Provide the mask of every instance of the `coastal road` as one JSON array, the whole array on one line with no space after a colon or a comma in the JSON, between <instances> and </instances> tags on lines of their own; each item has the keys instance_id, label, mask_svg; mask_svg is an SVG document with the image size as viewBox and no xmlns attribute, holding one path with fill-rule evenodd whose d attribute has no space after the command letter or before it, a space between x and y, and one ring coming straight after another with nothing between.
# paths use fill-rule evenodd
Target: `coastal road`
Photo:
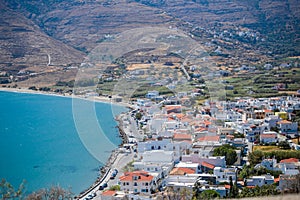
<instances>
[{"instance_id":1,"label":"coastal road","mask_svg":"<svg viewBox=\"0 0 300 200\"><path fill-rule=\"evenodd\" d=\"M108 186L105 190L110 188L111 186L118 185L118 181L120 176L122 176L124 172L123 168L130 162L132 161L134 157L134 153L120 153L115 161L111 167L111 169L116 169L118 170L118 174L117 175L114 179L110 179L111 175L113 170L111 170L107 177L104 179L100 185L106 183L108 184ZM99 187L92 191L98 195L92 199L98 200L101 200L101 196L100 196L103 191L98 190Z\"/></svg>"},{"instance_id":2,"label":"coastal road","mask_svg":"<svg viewBox=\"0 0 300 200\"><path fill-rule=\"evenodd\" d=\"M122 119L127 119L125 120L129 122L129 124L125 127L124 128L125 130L124 131L129 135L127 136L131 136L135 138L139 141L142 141L144 137L144 135L139 133L139 132L138 128L136 124L136 120L132 117L131 117L130 113L127 113L127 114L123 116L124 118Z\"/></svg>"},{"instance_id":3,"label":"coastal road","mask_svg":"<svg viewBox=\"0 0 300 200\"><path fill-rule=\"evenodd\" d=\"M96 197L92 198L96 200L101 200L101 196L102 191L99 190L99 186L107 182L108 186L108 187L104 189L109 189L109 187L113 186L118 184L119 177L123 175L124 174L124 170L123 169L129 162L133 161L134 157L134 153L132 149L131 148L130 153L120 153L122 152L117 153L117 157L116 158L109 167L110 169L105 177L92 189L86 194L82 197L79 199L84 200L90 195L94 193L96 193ZM139 134L136 124L135 120L128 113L126 114L121 114L121 119L123 122L127 121L128 123L122 123L122 129L127 136L131 136L135 138L140 137L138 138L143 138L143 135ZM114 179L110 179L114 169L118 169L118 173Z\"/></svg>"}]
</instances>

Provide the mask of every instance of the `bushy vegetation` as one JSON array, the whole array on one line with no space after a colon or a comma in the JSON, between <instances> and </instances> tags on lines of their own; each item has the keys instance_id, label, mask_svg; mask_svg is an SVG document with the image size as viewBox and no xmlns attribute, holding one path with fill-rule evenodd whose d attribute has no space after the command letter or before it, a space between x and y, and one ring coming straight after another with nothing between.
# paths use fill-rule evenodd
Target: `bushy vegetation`
<instances>
[{"instance_id":1,"label":"bushy vegetation","mask_svg":"<svg viewBox=\"0 0 300 200\"><path fill-rule=\"evenodd\" d=\"M300 151L287 150L273 151L267 152L256 150L249 154L249 162L253 165L257 164L261 162L263 158L271 158L275 157L277 160L278 161L285 159L291 158L295 158L300 159Z\"/></svg>"},{"instance_id":2,"label":"bushy vegetation","mask_svg":"<svg viewBox=\"0 0 300 200\"><path fill-rule=\"evenodd\" d=\"M261 187L257 186L253 188L251 188L243 187L241 191L238 196L240 198L251 197L266 196L273 195L277 195L279 193L277 189L275 184L270 184L272 185L264 185Z\"/></svg>"},{"instance_id":3,"label":"bushy vegetation","mask_svg":"<svg viewBox=\"0 0 300 200\"><path fill-rule=\"evenodd\" d=\"M239 178L244 179L244 178L248 178L252 176L258 176L266 174L270 174L276 178L278 178L281 173L282 175L282 172L281 171L277 171L269 170L265 168L261 167L257 169L255 169L253 165L244 165L242 170L239 173Z\"/></svg>"},{"instance_id":4,"label":"bushy vegetation","mask_svg":"<svg viewBox=\"0 0 300 200\"><path fill-rule=\"evenodd\" d=\"M225 156L227 166L228 165L233 165L237 160L237 154L235 150L236 148L227 144L224 145L219 147L218 147L214 149L213 156Z\"/></svg>"}]
</instances>

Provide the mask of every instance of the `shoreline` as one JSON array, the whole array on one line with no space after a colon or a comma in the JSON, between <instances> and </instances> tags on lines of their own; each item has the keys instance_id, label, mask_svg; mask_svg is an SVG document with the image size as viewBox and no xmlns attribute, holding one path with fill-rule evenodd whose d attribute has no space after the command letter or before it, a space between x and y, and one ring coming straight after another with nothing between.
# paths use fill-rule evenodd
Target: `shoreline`
<instances>
[{"instance_id":1,"label":"shoreline","mask_svg":"<svg viewBox=\"0 0 300 200\"><path fill-rule=\"evenodd\" d=\"M74 95L60 94L52 92L37 91L24 88L10 88L0 87L0 92L10 92L28 94L46 95L50 96L61 97L72 98L76 98L84 100L91 101L98 103L102 103L111 104L118 106L126 107L127 108L132 110L133 106L127 103L121 102L112 102L112 100L104 97L88 97L86 98ZM116 148L111 153L106 162L99 170L100 174L96 179L92 185L78 194L75 194L74 198L76 199L80 199L88 193L93 190L100 185L107 174L108 174L110 170L110 166L116 161L119 154ZM117 116L113 119L117 122L117 124L116 128L118 128L119 136L122 140L119 146L121 146L128 141L128 138L123 126L122 119L120 116L125 113L122 113Z\"/></svg>"},{"instance_id":2,"label":"shoreline","mask_svg":"<svg viewBox=\"0 0 300 200\"><path fill-rule=\"evenodd\" d=\"M75 98L83 100L92 101L98 103L105 103L114 105L118 106L122 106L131 109L133 109L133 107L131 104L123 102L115 102L111 99L105 97L99 96L93 96L89 97L77 96L73 94L70 94L72 95L66 93L62 94L53 92L48 92L35 90L31 90L26 88L14 88L0 87L0 93L1 91L6 92L10 92L28 94L47 95L51 96L62 97L71 98Z\"/></svg>"}]
</instances>

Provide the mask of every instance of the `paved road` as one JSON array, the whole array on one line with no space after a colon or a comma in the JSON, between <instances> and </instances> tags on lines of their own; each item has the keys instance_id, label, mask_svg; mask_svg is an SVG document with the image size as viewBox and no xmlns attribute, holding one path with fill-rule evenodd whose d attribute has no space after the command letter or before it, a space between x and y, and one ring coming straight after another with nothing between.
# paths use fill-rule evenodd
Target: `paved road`
<instances>
[{"instance_id":1,"label":"paved road","mask_svg":"<svg viewBox=\"0 0 300 200\"><path fill-rule=\"evenodd\" d=\"M118 184L119 177L123 175L125 173L124 172L123 168L130 162L134 159L134 154L135 154L131 149L131 153L118 153L116 160L113 163L110 167L111 170L109 172L105 178L95 187L87 194L81 198L83 200L88 197L88 195L95 193L96 193L97 196L92 199L99 200L101 200L100 194L101 196L102 191L99 191L99 186L105 183L109 184L108 185L107 189L112 186ZM124 131L126 134L134 137L139 136L139 138L143 138L143 135L139 134L135 121L130 115L126 114L121 117L123 117L122 122L127 121L130 123L123 123L124 128L123 126ZM118 174L117 175L114 179L110 179L110 178L114 168L118 170Z\"/></svg>"}]
</instances>

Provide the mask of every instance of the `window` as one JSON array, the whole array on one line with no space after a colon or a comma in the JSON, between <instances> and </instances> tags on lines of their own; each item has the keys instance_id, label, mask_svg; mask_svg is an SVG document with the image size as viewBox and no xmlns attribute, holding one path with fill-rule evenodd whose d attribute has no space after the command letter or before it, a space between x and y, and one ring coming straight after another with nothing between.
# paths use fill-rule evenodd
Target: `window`
<instances>
[{"instance_id":1,"label":"window","mask_svg":"<svg viewBox=\"0 0 300 200\"><path fill-rule=\"evenodd\" d=\"M137 193L139 191L136 189L134 189L134 192Z\"/></svg>"},{"instance_id":2,"label":"window","mask_svg":"<svg viewBox=\"0 0 300 200\"><path fill-rule=\"evenodd\" d=\"M127 184L124 182L123 185L124 186Z\"/></svg>"},{"instance_id":3,"label":"window","mask_svg":"<svg viewBox=\"0 0 300 200\"><path fill-rule=\"evenodd\" d=\"M132 185L137 186L137 182L133 182L135 183Z\"/></svg>"},{"instance_id":4,"label":"window","mask_svg":"<svg viewBox=\"0 0 300 200\"><path fill-rule=\"evenodd\" d=\"M129 182L126 182L126 185L129 185Z\"/></svg>"},{"instance_id":5,"label":"window","mask_svg":"<svg viewBox=\"0 0 300 200\"><path fill-rule=\"evenodd\" d=\"M148 186L148 182L146 182L145 185Z\"/></svg>"}]
</instances>

